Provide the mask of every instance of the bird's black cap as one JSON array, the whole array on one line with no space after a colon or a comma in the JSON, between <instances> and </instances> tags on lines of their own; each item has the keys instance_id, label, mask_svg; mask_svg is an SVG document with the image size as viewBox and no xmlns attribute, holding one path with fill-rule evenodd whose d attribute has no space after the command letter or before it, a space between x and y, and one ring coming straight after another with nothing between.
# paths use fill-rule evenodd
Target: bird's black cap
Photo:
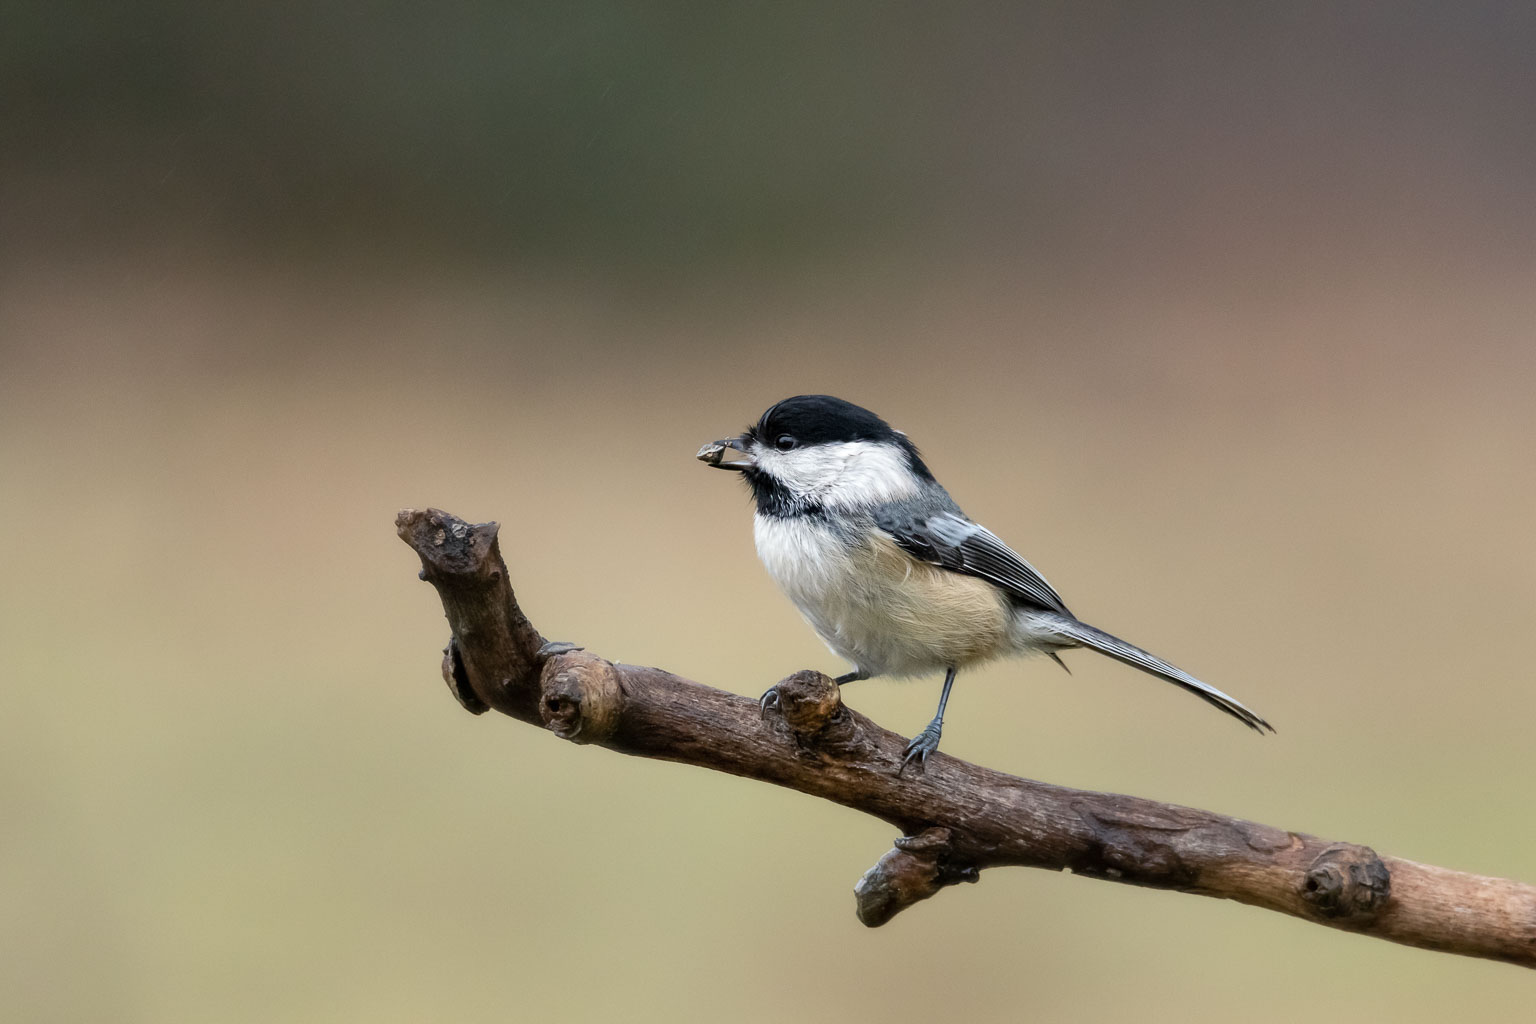
<instances>
[{"instance_id":1,"label":"bird's black cap","mask_svg":"<svg viewBox=\"0 0 1536 1024\"><path fill-rule=\"evenodd\" d=\"M749 432L759 440L771 445L778 436L788 434L804 445L856 441L860 440L889 441L899 436L885 421L871 411L839 398L827 395L800 395L782 400L766 410Z\"/></svg>"},{"instance_id":2,"label":"bird's black cap","mask_svg":"<svg viewBox=\"0 0 1536 1024\"><path fill-rule=\"evenodd\" d=\"M897 446L905 452L914 471L924 478L933 479L915 447L907 437L870 410L830 395L810 394L787 398L770 407L747 433L765 446L774 446L778 439L787 435L801 446L862 441L883 442Z\"/></svg>"}]
</instances>

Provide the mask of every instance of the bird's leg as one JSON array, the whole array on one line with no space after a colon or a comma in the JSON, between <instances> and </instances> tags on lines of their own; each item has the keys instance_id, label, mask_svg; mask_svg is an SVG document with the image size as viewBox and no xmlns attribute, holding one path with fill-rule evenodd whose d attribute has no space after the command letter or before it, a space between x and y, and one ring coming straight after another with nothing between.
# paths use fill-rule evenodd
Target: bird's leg
<instances>
[{"instance_id":1,"label":"bird's leg","mask_svg":"<svg viewBox=\"0 0 1536 1024\"><path fill-rule=\"evenodd\" d=\"M776 686L766 691L760 699L760 708L763 714L779 709L780 697ZM834 679L835 683L840 686L844 684L869 678L869 674L863 669L856 670L839 676Z\"/></svg>"},{"instance_id":2,"label":"bird's leg","mask_svg":"<svg viewBox=\"0 0 1536 1024\"><path fill-rule=\"evenodd\" d=\"M936 713L932 720L906 747L901 768L898 774L915 760L920 768L924 766L928 757L937 750L940 740L945 709L957 671L956 667L950 666L947 672Z\"/></svg>"}]
</instances>

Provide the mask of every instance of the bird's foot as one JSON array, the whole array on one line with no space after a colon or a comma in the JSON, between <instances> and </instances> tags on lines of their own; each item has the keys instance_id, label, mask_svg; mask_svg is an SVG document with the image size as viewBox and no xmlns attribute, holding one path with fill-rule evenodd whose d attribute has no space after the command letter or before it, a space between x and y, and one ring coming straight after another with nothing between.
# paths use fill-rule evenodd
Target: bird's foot
<instances>
[{"instance_id":1,"label":"bird's foot","mask_svg":"<svg viewBox=\"0 0 1536 1024\"><path fill-rule=\"evenodd\" d=\"M781 700L777 685L765 691L759 701L761 715L765 717L772 711L780 711Z\"/></svg>"},{"instance_id":2,"label":"bird's foot","mask_svg":"<svg viewBox=\"0 0 1536 1024\"><path fill-rule=\"evenodd\" d=\"M918 770L923 770L929 756L937 750L940 742L942 727L941 723L935 720L909 742L905 749L899 774L915 762Z\"/></svg>"},{"instance_id":3,"label":"bird's foot","mask_svg":"<svg viewBox=\"0 0 1536 1024\"><path fill-rule=\"evenodd\" d=\"M583 646L574 643L562 641L546 641L536 653L536 660L542 663L553 657L575 651L584 650Z\"/></svg>"}]
</instances>

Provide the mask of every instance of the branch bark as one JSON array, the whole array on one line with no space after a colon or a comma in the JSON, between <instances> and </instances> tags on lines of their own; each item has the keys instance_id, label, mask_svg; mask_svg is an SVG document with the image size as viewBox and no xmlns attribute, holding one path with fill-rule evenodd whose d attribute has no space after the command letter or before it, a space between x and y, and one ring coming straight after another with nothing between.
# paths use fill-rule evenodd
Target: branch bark
<instances>
[{"instance_id":1,"label":"branch bark","mask_svg":"<svg viewBox=\"0 0 1536 1024\"><path fill-rule=\"evenodd\" d=\"M461 705L476 714L492 709L579 743L595 743L624 753L687 763L796 789L874 815L899 829L902 835L855 886L857 915L874 927L951 884L976 881L982 869L1010 865L1066 870L1096 878L1230 899L1334 927L1420 947L1536 967L1536 886L1465 873L1380 855L1368 847L1326 840L1206 811L1127 796L1076 790L1018 778L937 753L922 772L898 773L906 740L843 705L835 682L818 672L801 671L779 683L780 708L764 716L755 700L689 681L659 669L615 664L580 649L549 648L518 606L499 548L496 523L470 524L439 510L403 510L397 518L397 533L422 559L421 578L434 584L453 632L443 660L443 676Z\"/></svg>"}]
</instances>

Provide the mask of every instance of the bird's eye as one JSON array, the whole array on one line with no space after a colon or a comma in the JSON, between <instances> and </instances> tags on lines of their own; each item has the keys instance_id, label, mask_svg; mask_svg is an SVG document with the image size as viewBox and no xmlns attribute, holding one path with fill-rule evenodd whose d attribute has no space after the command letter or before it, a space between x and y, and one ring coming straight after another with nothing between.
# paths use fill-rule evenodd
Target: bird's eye
<instances>
[{"instance_id":1,"label":"bird's eye","mask_svg":"<svg viewBox=\"0 0 1536 1024\"><path fill-rule=\"evenodd\" d=\"M798 443L796 439L792 436L787 434L781 434L775 441L775 447L780 451L788 451L797 447Z\"/></svg>"}]
</instances>

